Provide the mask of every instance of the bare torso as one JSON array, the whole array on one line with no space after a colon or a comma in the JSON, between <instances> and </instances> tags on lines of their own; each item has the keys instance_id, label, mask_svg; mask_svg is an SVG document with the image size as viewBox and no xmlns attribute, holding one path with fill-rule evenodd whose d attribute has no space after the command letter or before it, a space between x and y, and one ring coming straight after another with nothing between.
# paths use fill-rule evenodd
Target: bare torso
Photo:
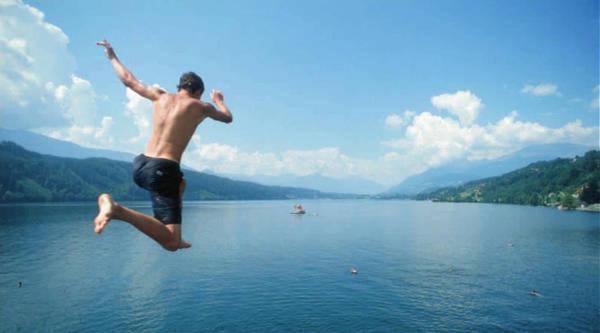
<instances>
[{"instance_id":1,"label":"bare torso","mask_svg":"<svg viewBox=\"0 0 600 333\"><path fill-rule=\"evenodd\" d=\"M208 104L187 96L183 96L179 94L166 93L153 102L153 109L152 132L144 154L150 157L157 157L169 159L180 163L182 155L197 127L206 117L204 110Z\"/></svg>"}]
</instances>

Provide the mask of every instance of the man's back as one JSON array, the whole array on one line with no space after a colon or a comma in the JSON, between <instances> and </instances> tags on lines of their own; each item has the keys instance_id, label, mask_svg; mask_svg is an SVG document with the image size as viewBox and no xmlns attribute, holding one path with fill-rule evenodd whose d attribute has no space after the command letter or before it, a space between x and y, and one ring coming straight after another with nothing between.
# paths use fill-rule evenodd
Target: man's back
<instances>
[{"instance_id":1,"label":"man's back","mask_svg":"<svg viewBox=\"0 0 600 333\"><path fill-rule=\"evenodd\" d=\"M146 147L145 154L150 157L157 157L169 159L180 162L183 152L188 144L198 125L206 118L204 110L208 106L198 100L190 97L179 94L163 93L158 99L153 102L152 134Z\"/></svg>"}]
</instances>

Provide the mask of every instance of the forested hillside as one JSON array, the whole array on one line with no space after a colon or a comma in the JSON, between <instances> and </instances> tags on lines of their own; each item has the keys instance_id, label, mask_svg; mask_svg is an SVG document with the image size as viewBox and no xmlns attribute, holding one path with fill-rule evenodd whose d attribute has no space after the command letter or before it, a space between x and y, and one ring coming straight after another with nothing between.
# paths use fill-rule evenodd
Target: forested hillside
<instances>
[{"instance_id":1,"label":"forested hillside","mask_svg":"<svg viewBox=\"0 0 600 333\"><path fill-rule=\"evenodd\" d=\"M500 176L474 181L461 186L443 188L428 194L418 195L417 199L428 199L437 201L466 202L508 203L517 204L560 206L566 208L574 208L583 205L600 203L600 151L593 150L580 157L533 163L528 166Z\"/></svg>"},{"instance_id":2,"label":"forested hillside","mask_svg":"<svg viewBox=\"0 0 600 333\"><path fill-rule=\"evenodd\" d=\"M134 184L131 175L132 167L130 163L100 158L75 159L58 157L30 152L12 142L4 141L0 143L0 165L2 169L0 176L0 202L68 201L76 201L95 200L99 193L106 192L110 193L118 200L146 200L149 195ZM266 186L249 182L238 181L193 171L184 171L187 187L184 200L239 200L305 198L327 198L352 197L348 195L329 194L309 189L273 186Z\"/></svg>"}]
</instances>

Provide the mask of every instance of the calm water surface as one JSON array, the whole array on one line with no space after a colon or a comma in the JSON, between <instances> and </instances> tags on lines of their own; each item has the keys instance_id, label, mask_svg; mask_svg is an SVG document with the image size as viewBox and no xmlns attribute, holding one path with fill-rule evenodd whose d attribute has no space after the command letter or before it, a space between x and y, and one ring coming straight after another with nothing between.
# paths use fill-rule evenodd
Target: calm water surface
<instances>
[{"instance_id":1,"label":"calm water surface","mask_svg":"<svg viewBox=\"0 0 600 333\"><path fill-rule=\"evenodd\" d=\"M68 204L0 206L0 331L114 332L134 331L155 332L401 332L424 331L600 331L600 215L581 212L561 212L553 209L504 205L454 204L402 201L322 201L302 201L309 214L305 216L290 215L292 201L234 202L187 202L184 211L184 237L194 245L191 249L170 254L130 226L115 220L100 237L94 234L91 221L97 211L93 204ZM151 208L145 203L131 203L132 207L149 214ZM358 269L357 276L348 272L352 266ZM534 288L541 296L529 295Z\"/></svg>"}]
</instances>

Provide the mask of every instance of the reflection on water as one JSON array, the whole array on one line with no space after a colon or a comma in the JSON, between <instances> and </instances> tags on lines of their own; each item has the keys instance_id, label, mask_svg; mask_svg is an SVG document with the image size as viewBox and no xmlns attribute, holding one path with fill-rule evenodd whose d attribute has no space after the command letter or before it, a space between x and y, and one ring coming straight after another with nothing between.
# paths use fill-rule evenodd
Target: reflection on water
<instances>
[{"instance_id":1,"label":"reflection on water","mask_svg":"<svg viewBox=\"0 0 600 333\"><path fill-rule=\"evenodd\" d=\"M91 221L97 210L92 204L0 205L0 331L77 331L96 332L119 331L237 331L242 332L291 331L421 331L446 330L469 331L507 330L512 331L599 331L600 229L598 215L579 212L560 212L552 209L501 205L453 204L401 201L321 201L303 201L307 216L290 215L291 201L233 202L187 202L184 209L184 237L194 245L190 250L168 253L132 227L120 222L112 222L101 236L94 235ZM132 207L150 214L148 203L130 203ZM533 298L529 293L535 288L542 296ZM358 268L358 274L351 274L350 267Z\"/></svg>"}]
</instances>

